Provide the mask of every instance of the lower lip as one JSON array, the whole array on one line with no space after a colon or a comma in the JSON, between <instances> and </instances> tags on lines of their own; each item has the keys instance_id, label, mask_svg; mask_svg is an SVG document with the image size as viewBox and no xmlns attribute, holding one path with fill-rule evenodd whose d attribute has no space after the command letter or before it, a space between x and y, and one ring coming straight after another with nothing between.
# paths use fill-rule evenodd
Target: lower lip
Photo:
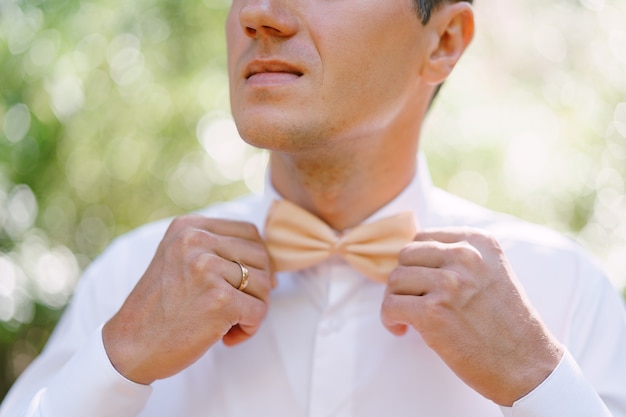
<instances>
[{"instance_id":1,"label":"lower lip","mask_svg":"<svg viewBox=\"0 0 626 417\"><path fill-rule=\"evenodd\" d=\"M247 78L247 84L251 85L260 86L280 85L290 83L300 78L300 75L292 73L282 72L266 72L262 73L257 73Z\"/></svg>"}]
</instances>

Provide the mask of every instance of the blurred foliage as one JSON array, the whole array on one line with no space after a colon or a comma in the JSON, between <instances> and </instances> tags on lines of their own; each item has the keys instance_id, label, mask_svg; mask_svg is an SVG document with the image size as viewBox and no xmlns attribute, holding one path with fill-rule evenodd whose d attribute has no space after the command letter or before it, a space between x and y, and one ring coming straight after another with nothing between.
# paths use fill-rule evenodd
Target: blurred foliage
<instances>
[{"instance_id":1,"label":"blurred foliage","mask_svg":"<svg viewBox=\"0 0 626 417\"><path fill-rule=\"evenodd\" d=\"M71 293L80 271L117 235L148 221L180 213L248 191L238 166L235 174L222 175L198 140L199 121L222 118L228 107L223 21L230 1L177 1L161 0L117 1L39 0L11 1L1 0L0 9L0 229L0 399L13 380L42 346Z\"/></svg>"},{"instance_id":2,"label":"blurred foliage","mask_svg":"<svg viewBox=\"0 0 626 417\"><path fill-rule=\"evenodd\" d=\"M243 146L229 117L223 22L230 0L91 0L0 0L0 295L0 397L41 348L71 294L80 272L115 236L148 221L185 212L262 187L265 154ZM436 183L476 202L554 227L583 241L606 261L617 285L623 285L626 274L626 77L626 4L620 0L493 0L477 3L479 32L473 46L445 87L425 127L424 142Z\"/></svg>"},{"instance_id":3,"label":"blurred foliage","mask_svg":"<svg viewBox=\"0 0 626 417\"><path fill-rule=\"evenodd\" d=\"M550 226L580 241L604 261L615 286L622 287L626 281L626 76L626 3L618 0L491 0L487 2L478 1L478 33L472 46L442 90L442 94L424 129L424 147L427 151L435 182L444 188L486 206Z\"/></svg>"}]
</instances>

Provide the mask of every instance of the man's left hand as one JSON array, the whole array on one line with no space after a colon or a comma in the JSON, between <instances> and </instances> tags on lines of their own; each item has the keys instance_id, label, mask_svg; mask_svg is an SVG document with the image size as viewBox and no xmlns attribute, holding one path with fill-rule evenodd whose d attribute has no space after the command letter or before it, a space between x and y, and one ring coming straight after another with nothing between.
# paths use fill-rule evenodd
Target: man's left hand
<instances>
[{"instance_id":1,"label":"man's left hand","mask_svg":"<svg viewBox=\"0 0 626 417\"><path fill-rule=\"evenodd\" d=\"M484 396L499 404L508 406L534 389L556 368L563 354L563 348L549 332L527 299L497 241L482 231L464 228L447 228L420 232L413 241L402 250L399 256L399 266L390 274L381 313L384 325L395 335L403 335L409 326L417 330L424 340L463 381Z\"/></svg>"}]
</instances>

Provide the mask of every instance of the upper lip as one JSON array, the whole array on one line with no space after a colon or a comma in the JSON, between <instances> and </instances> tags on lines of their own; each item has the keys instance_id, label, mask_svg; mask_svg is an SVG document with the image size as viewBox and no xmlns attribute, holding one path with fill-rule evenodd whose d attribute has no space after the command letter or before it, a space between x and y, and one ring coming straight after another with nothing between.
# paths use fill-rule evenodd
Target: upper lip
<instances>
[{"instance_id":1,"label":"upper lip","mask_svg":"<svg viewBox=\"0 0 626 417\"><path fill-rule=\"evenodd\" d=\"M247 79L254 75L259 73L276 72L291 73L299 76L303 75L303 72L293 65L283 61L274 59L254 59L246 66L244 76Z\"/></svg>"}]
</instances>

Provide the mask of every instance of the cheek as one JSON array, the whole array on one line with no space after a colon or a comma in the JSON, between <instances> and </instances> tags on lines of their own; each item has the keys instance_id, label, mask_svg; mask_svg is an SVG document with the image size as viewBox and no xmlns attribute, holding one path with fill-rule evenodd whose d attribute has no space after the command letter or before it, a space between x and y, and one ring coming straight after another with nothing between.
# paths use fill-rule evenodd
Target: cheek
<instances>
[{"instance_id":1,"label":"cheek","mask_svg":"<svg viewBox=\"0 0 626 417\"><path fill-rule=\"evenodd\" d=\"M370 35L360 30L326 31L320 27L315 41L320 57L322 74L321 75L321 97L331 105L338 105L330 101L337 98L348 99L353 96L362 94L364 89L368 89L367 84L371 82L372 72L376 66L375 55L372 45L368 45L369 39L360 35Z\"/></svg>"},{"instance_id":2,"label":"cheek","mask_svg":"<svg viewBox=\"0 0 626 417\"><path fill-rule=\"evenodd\" d=\"M398 103L404 101L404 97L411 90L410 86L414 84L415 76L413 60L407 58L407 51L396 43L386 42L379 43L377 38L373 38L371 43L361 37L361 41L347 48L329 48L330 52L326 57L322 57L324 64L324 82L322 90L322 97L326 105L334 108L341 107L347 113L362 117L372 117L374 111L379 112L384 108L396 108ZM381 116L387 112L382 110Z\"/></svg>"},{"instance_id":3,"label":"cheek","mask_svg":"<svg viewBox=\"0 0 626 417\"><path fill-rule=\"evenodd\" d=\"M310 29L322 61L324 84L331 89L339 89L344 93L360 95L370 91L384 90L405 82L410 77L419 73L419 53L424 49L423 40L423 29L417 17L412 11L408 12L406 8L392 10L388 7L377 13L371 10L356 14L353 9L346 20L346 13L336 13L341 19L320 18L319 23Z\"/></svg>"}]
</instances>

